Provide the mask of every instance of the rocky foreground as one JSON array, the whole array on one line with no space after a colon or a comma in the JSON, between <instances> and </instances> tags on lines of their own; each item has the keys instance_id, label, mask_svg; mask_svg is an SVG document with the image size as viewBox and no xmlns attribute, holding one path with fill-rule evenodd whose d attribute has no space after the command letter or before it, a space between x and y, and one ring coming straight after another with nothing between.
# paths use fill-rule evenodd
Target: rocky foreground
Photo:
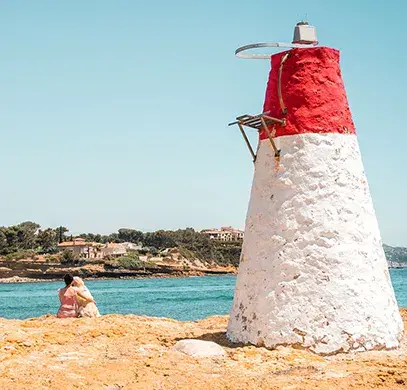
<instances>
[{"instance_id":1,"label":"rocky foreground","mask_svg":"<svg viewBox=\"0 0 407 390\"><path fill-rule=\"evenodd\" d=\"M21 321L0 319L0 389L221 389L362 389L377 388L394 390L407 388L407 336L403 341L401 349L392 351L378 351L322 357L309 352L288 347L280 347L274 351L250 346L239 346L229 343L225 337L227 316L209 318L194 322L181 322L169 319L152 318L129 315L109 315L96 319L71 319L59 320L52 316ZM226 355L217 357L195 358L175 350L174 346L179 339L213 340L225 349ZM407 309L401 309L402 314L407 329Z\"/></svg>"}]
</instances>

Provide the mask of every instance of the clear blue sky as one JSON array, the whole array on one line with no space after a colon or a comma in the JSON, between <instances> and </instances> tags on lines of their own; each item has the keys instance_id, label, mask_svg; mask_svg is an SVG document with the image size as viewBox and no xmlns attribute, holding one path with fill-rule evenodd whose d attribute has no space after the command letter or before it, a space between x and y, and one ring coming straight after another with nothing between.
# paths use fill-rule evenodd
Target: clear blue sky
<instances>
[{"instance_id":1,"label":"clear blue sky","mask_svg":"<svg viewBox=\"0 0 407 390\"><path fill-rule=\"evenodd\" d=\"M0 226L32 219L44 226L66 225L73 233L88 231L107 233L124 226L147 230L230 225L243 228L253 173L252 163L238 130L226 126L237 114L261 112L269 67L268 61L235 60L234 51L240 45L254 42L291 40L294 24L305 16L316 26L320 43L340 49L343 74L384 242L394 245L407 245L407 208L406 204L407 134L406 124L407 57L405 49L407 2L391 0L376 2L364 0L352 1L207 1L166 0L144 1L42 1L2 0L0 4L0 162L1 176L0 199Z\"/></svg>"}]
</instances>

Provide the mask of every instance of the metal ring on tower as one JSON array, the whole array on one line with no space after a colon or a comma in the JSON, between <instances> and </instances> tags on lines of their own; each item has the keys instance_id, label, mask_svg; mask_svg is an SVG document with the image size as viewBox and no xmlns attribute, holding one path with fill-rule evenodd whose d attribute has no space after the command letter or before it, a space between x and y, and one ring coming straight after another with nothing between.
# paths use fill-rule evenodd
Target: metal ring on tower
<instances>
[{"instance_id":1,"label":"metal ring on tower","mask_svg":"<svg viewBox=\"0 0 407 390\"><path fill-rule=\"evenodd\" d=\"M235 52L236 57L246 59L267 59L271 58L272 54L261 54L245 53L247 50L267 47L280 48L306 48L315 47L317 44L317 42L309 44L289 43L281 43L276 42L272 43L263 43L249 44L238 48Z\"/></svg>"}]
</instances>

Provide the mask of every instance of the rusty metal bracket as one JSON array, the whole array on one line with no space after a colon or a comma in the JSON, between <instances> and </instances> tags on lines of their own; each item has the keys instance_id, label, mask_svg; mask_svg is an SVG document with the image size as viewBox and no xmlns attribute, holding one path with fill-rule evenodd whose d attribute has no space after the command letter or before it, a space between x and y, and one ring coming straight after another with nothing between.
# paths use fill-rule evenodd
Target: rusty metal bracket
<instances>
[{"instance_id":1,"label":"rusty metal bracket","mask_svg":"<svg viewBox=\"0 0 407 390\"><path fill-rule=\"evenodd\" d=\"M275 156L275 157L279 157L281 151L277 149L277 148L270 132L267 125L266 121L265 121L264 117L261 117L261 121L264 129L267 135L274 150Z\"/></svg>"},{"instance_id":2,"label":"rusty metal bracket","mask_svg":"<svg viewBox=\"0 0 407 390\"><path fill-rule=\"evenodd\" d=\"M240 123L238 123L238 126L244 139L247 146L253 159L253 163L255 163L257 157L253 150L253 149L247 137L242 124Z\"/></svg>"},{"instance_id":3,"label":"rusty metal bracket","mask_svg":"<svg viewBox=\"0 0 407 390\"><path fill-rule=\"evenodd\" d=\"M281 82L281 81L283 66L288 57L290 53L291 52L287 52L283 57L281 60L281 61L278 73L278 96L280 105L282 112L283 116L287 114L287 108L284 103L282 95Z\"/></svg>"},{"instance_id":4,"label":"rusty metal bracket","mask_svg":"<svg viewBox=\"0 0 407 390\"><path fill-rule=\"evenodd\" d=\"M236 121L228 124L228 126L236 125L237 124L240 130L244 140L255 163L257 155L255 154L253 149L244 130L244 126L248 127L253 128L259 131L264 130L266 133L270 141L274 151L276 158L279 158L281 151L277 149L272 135L269 130L268 126L277 124L282 126L286 126L286 122L285 118L281 119L276 118L269 116L269 112L265 112L254 116L245 114L240 116L236 117Z\"/></svg>"}]
</instances>

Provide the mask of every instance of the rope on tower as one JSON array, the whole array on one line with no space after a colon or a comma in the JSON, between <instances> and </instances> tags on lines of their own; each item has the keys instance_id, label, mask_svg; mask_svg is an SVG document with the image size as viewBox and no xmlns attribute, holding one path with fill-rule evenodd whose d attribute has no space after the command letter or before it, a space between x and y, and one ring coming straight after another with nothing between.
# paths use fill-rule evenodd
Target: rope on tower
<instances>
[{"instance_id":1,"label":"rope on tower","mask_svg":"<svg viewBox=\"0 0 407 390\"><path fill-rule=\"evenodd\" d=\"M282 114L285 115L287 114L287 108L284 103L282 96L281 83L281 79L284 62L286 61L289 55L289 52L287 52L283 57L280 64L278 75L278 96L280 104L281 110L282 110Z\"/></svg>"}]
</instances>

